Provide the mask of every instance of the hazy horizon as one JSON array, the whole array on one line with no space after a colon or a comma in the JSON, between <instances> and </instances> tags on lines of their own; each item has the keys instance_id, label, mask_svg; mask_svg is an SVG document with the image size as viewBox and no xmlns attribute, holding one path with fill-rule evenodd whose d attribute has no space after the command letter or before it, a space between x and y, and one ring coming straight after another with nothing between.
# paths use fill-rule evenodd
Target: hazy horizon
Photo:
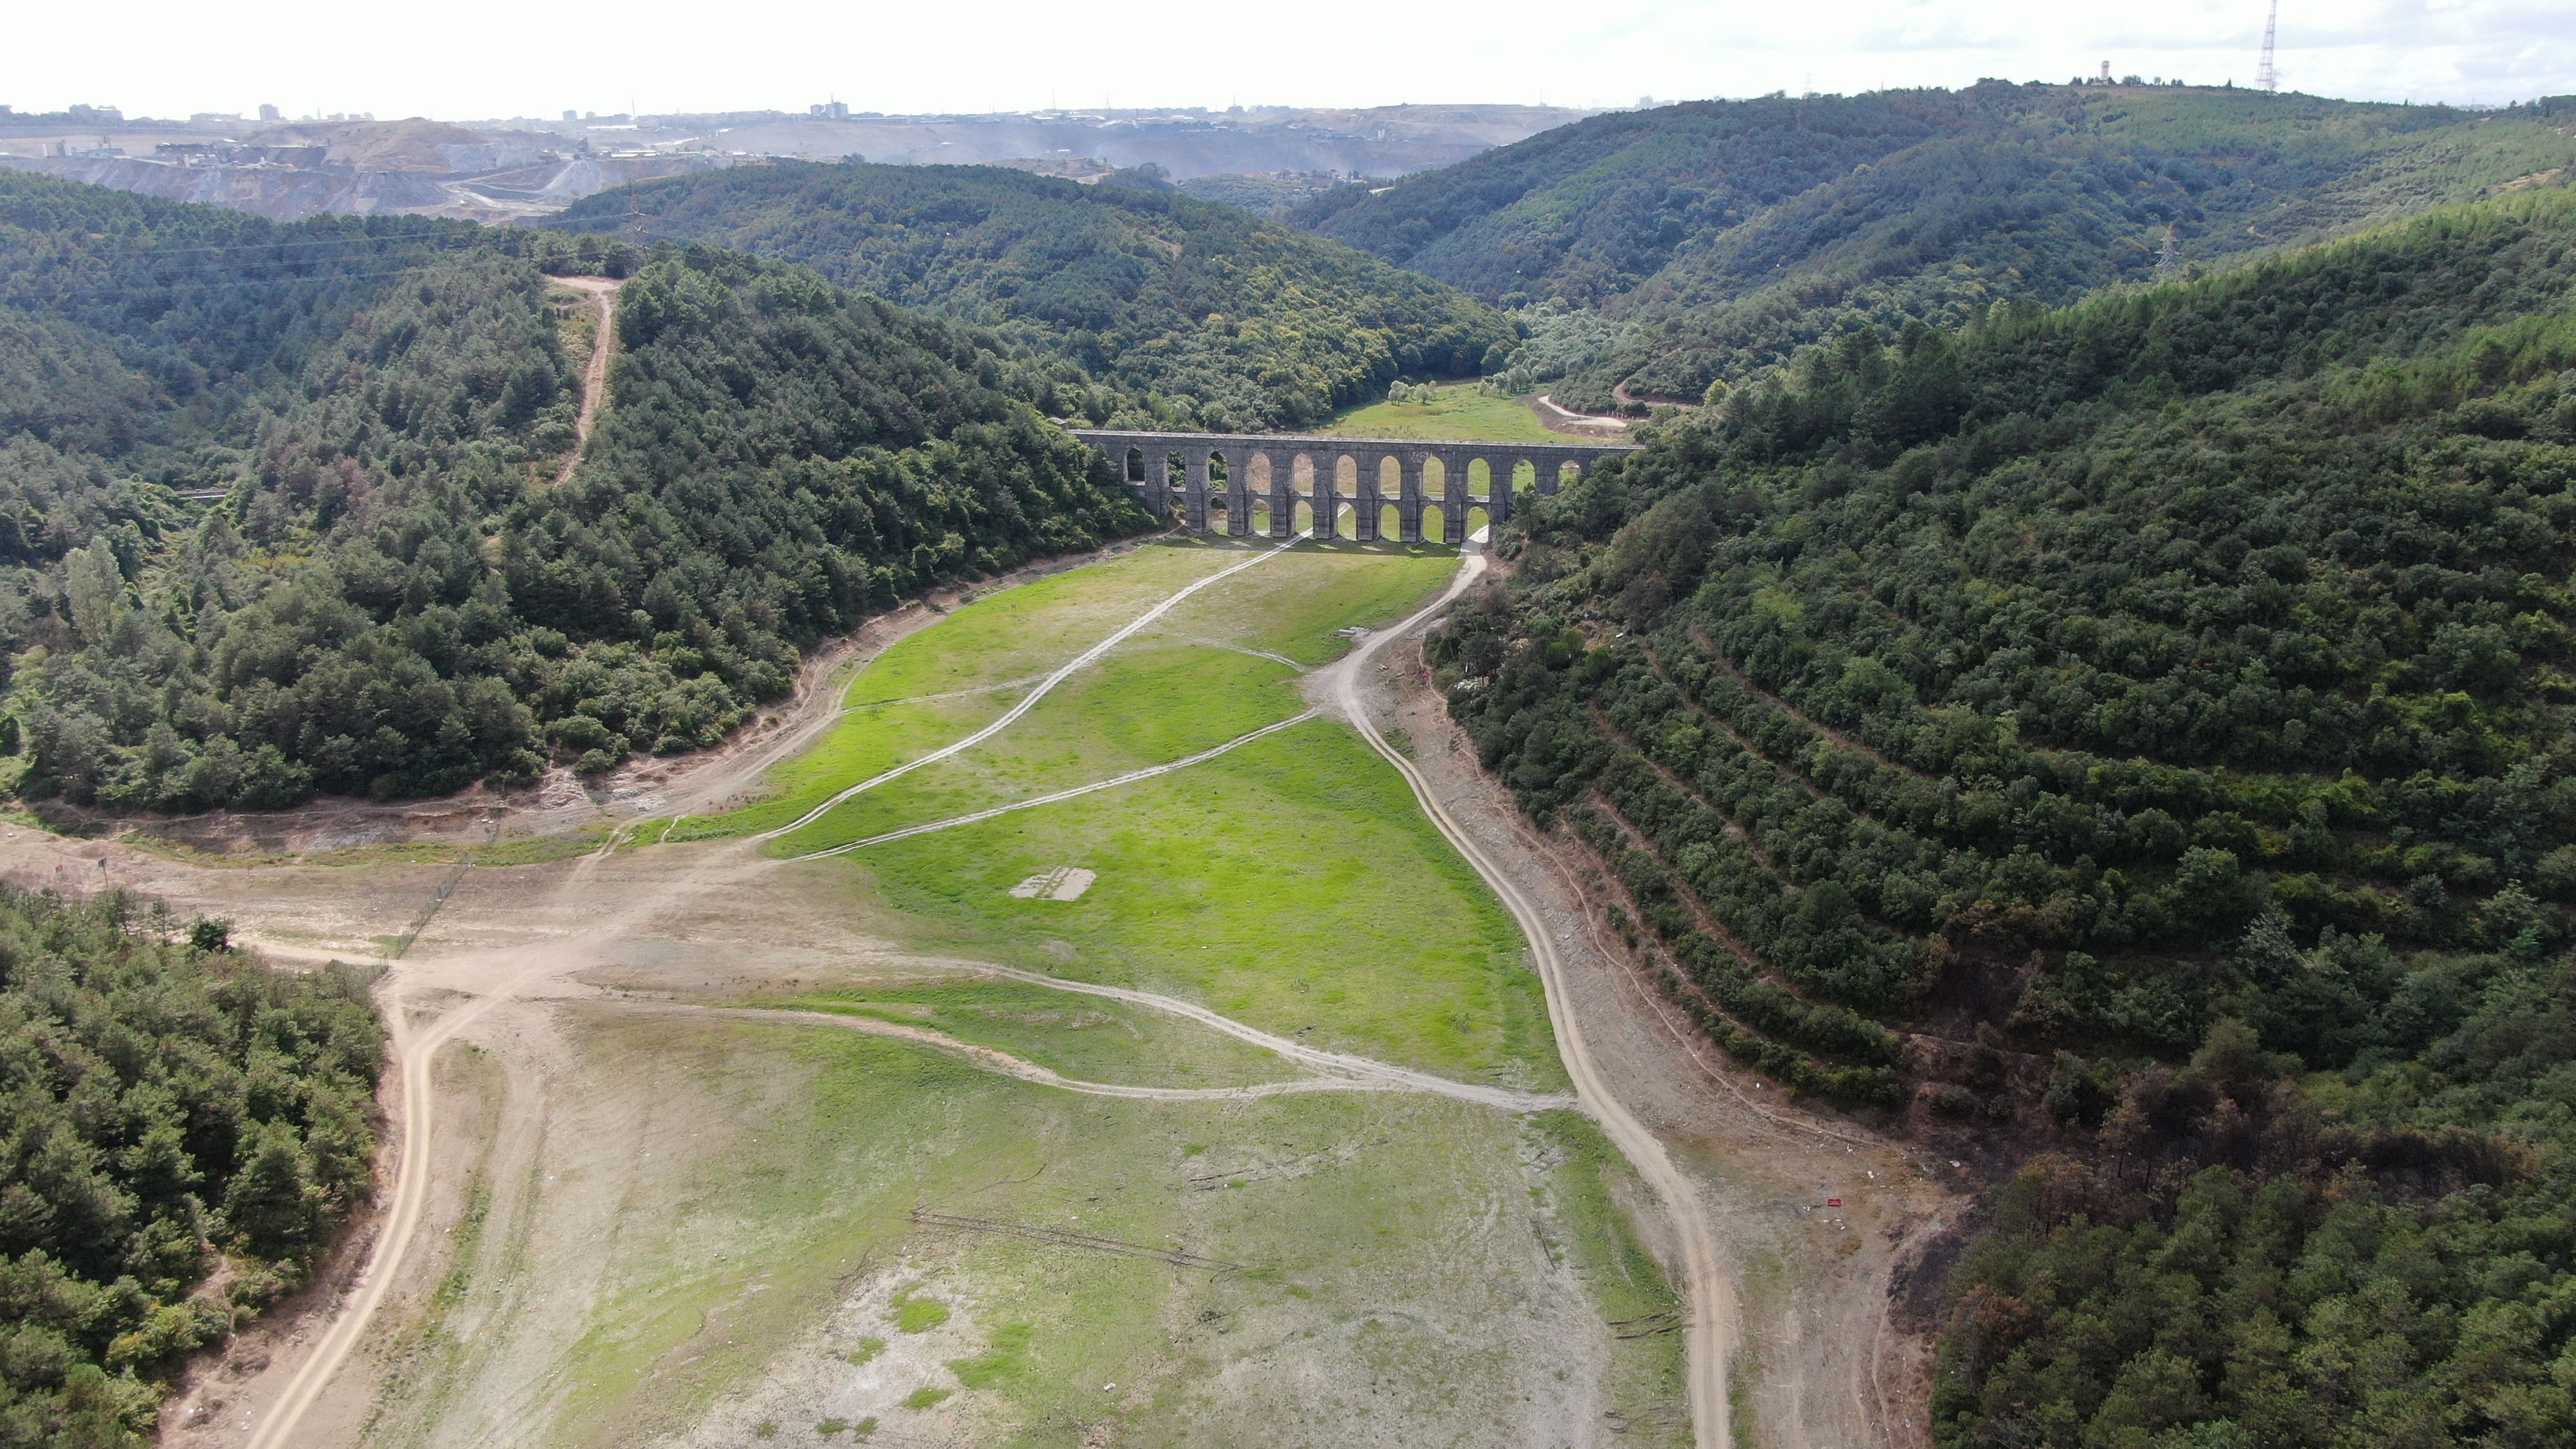
<instances>
[{"instance_id":1,"label":"hazy horizon","mask_svg":"<svg viewBox=\"0 0 2576 1449\"><path fill-rule=\"evenodd\" d=\"M1121 6L1115 17L1065 24L1062 9L1001 0L971 10L831 6L776 0L718 27L696 10L651 0L619 12L615 26L527 27L524 10L471 0L429 14L292 1L233 12L243 22L207 27L200 11L144 0L114 46L99 46L95 19L61 8L23 16L14 54L45 62L0 75L0 103L35 112L87 103L160 118L278 106L289 116L365 113L458 120L559 116L562 111L676 113L801 108L830 98L879 113L990 113L1058 108L1367 107L1412 103L1628 106L1649 95L1665 100L1969 84L1983 77L2060 82L2098 69L2212 85L2254 82L2265 0L2191 0L2152 14L2082 13L2020 1L1848 0L1792 9L1724 3L1651 3L1608 24L1569 24L1562 10L1523 3L1487 7L1466 18L1330 1L1304 8L1292 33L1256 13L1220 16L1165 0ZM2576 90L2576 27L2551 0L2385 0L2351 11L2295 0L2282 6L2277 57L2284 88L2347 99L2496 105Z\"/></svg>"}]
</instances>

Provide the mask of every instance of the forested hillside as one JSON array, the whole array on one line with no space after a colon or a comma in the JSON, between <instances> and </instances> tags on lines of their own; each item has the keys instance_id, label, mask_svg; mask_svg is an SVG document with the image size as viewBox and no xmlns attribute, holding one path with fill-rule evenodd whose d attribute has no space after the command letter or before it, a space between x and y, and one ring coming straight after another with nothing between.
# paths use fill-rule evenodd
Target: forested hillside
<instances>
[{"instance_id":1,"label":"forested hillside","mask_svg":"<svg viewBox=\"0 0 2576 1449\"><path fill-rule=\"evenodd\" d=\"M1808 344L1864 325L1891 332L1912 319L1954 328L2001 299L2065 304L2104 284L2144 281L2490 193L2576 162L2576 103L2475 113L2205 88L2013 85L1989 80L1966 90L1701 103L1595 117L1386 188L1345 187L1294 212L1290 221L1513 306L1558 300L1622 323L1624 334L1582 358L1519 358L1519 382L1561 377L1559 400L1606 409L1625 399L1698 401L1713 382L1742 383Z\"/></svg>"},{"instance_id":2,"label":"forested hillside","mask_svg":"<svg viewBox=\"0 0 2576 1449\"><path fill-rule=\"evenodd\" d=\"M280 973L228 948L217 922L186 931L119 893L81 904L0 887L0 1101L7 1143L0 1179L0 1446L100 1449L139 1444L152 1427L160 1393L153 1383L182 1353L227 1334L238 1319L300 1283L335 1223L366 1194L375 1146L370 1119L384 1036L360 977L338 972ZM221 1254L227 1265L219 1290L198 1291Z\"/></svg>"},{"instance_id":3,"label":"forested hillside","mask_svg":"<svg viewBox=\"0 0 2576 1449\"><path fill-rule=\"evenodd\" d=\"M2112 292L2063 311L1993 306L1960 329L1854 330L1514 518L1515 579L1457 613L1434 650L1455 713L1535 818L1570 829L1615 880L1627 931L1721 1044L1795 1088L2039 1154L1992 1196L1954 1289L1935 1401L1945 1446L2544 1445L2576 1434L2576 774L2576 594L2576 194L2550 186L2192 282Z\"/></svg>"},{"instance_id":4,"label":"forested hillside","mask_svg":"<svg viewBox=\"0 0 2576 1449\"><path fill-rule=\"evenodd\" d=\"M933 583L1091 544L1147 523L1102 463L1043 420L1090 380L984 334L849 295L807 272L702 248L647 255L615 242L402 219L326 219L282 227L239 214L9 174L0 182L0 568L0 642L23 793L129 810L281 807L320 791L396 796L451 791L482 777L527 778L552 758L600 769L632 751L700 748L786 689L802 647ZM609 404L583 464L566 486L548 487L572 444L580 359L566 353L544 270L629 272ZM181 501L175 489L221 491L211 508Z\"/></svg>"},{"instance_id":5,"label":"forested hillside","mask_svg":"<svg viewBox=\"0 0 2576 1449\"><path fill-rule=\"evenodd\" d=\"M1250 431L1307 425L1403 376L1473 375L1515 335L1501 314L1447 286L1218 203L1106 182L1090 186L993 167L784 163L649 184L579 202L552 225L571 230L712 243L811 266L837 283L1001 331L1149 399L1154 419L1167 426ZM1107 426L1120 402L1106 390L1068 405Z\"/></svg>"}]
</instances>

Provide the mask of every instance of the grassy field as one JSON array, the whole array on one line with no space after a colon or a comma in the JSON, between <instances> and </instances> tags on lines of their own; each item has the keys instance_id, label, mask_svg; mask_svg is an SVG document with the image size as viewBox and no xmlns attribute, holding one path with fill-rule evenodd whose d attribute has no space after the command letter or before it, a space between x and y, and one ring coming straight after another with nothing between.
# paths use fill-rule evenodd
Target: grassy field
<instances>
[{"instance_id":1,"label":"grassy field","mask_svg":"<svg viewBox=\"0 0 2576 1449\"><path fill-rule=\"evenodd\" d=\"M543 1152L509 1148L471 1170L468 1218L443 1239L457 1257L406 1339L418 1350L385 1386L366 1442L427 1448L497 1441L589 1444L1389 1445L1581 1442L1612 1422L1624 1443L1680 1444L1681 1335L1621 1338L1674 1304L1624 1215L1642 1189L1588 1121L1564 1111L1524 1117L1420 1094L1338 1093L1199 1101L1104 1100L1010 1079L933 1048L815 1024L626 1011L606 1000L564 1008ZM747 889L827 904L883 950L825 981L798 963L728 998L911 1025L1012 1053L1079 1080L1219 1088L1302 1076L1286 1061L1168 1014L926 964L971 959L1172 994L1307 1043L1499 1085L1563 1088L1540 987L1510 919L1422 816L1399 778L1338 721L1320 717L1176 774L793 868ZM1398 619L1442 584L1453 553L1301 545L1213 586L1064 685L989 743L858 798L775 847L782 854L1174 757L1303 710L1302 674L1348 650L1340 630ZM1154 548L973 603L889 649L851 684L848 714L818 749L774 772L770 799L683 830L733 835L780 823L849 782L974 731L1043 676L1180 586L1246 556L1225 544ZM1200 1255L1206 1267L914 1220L917 1210ZM1099 872L1077 901L1013 898L1013 883L1067 864ZM615 857L642 872L660 845Z\"/></svg>"},{"instance_id":2,"label":"grassy field","mask_svg":"<svg viewBox=\"0 0 2576 1449\"><path fill-rule=\"evenodd\" d=\"M1551 1089L1561 1081L1536 976L1521 964L1521 943L1508 918L1420 815L1403 783L1338 723L1316 719L1184 772L952 830L917 836L839 858L896 911L914 947L1184 997L1261 1028L1319 1045L1455 1075ZM1010 886L1063 864L1094 870L1099 880L1074 902L1012 898Z\"/></svg>"},{"instance_id":3,"label":"grassy field","mask_svg":"<svg viewBox=\"0 0 2576 1449\"><path fill-rule=\"evenodd\" d=\"M1565 1442L1595 1434L1603 1412L1649 1428L1620 1443L1686 1444L1687 1434L1651 1431L1678 1390L1678 1334L1621 1342L1606 1325L1672 1308L1611 1200L1634 1189L1587 1123L1564 1113L1515 1118L1435 1098L1371 1095L1304 1096L1231 1103L1100 1102L997 1077L897 1043L767 1023L649 1023L607 1014L575 1019L572 1076L601 1117L653 1124L623 1151L572 1142L524 1181L496 1163L477 1170L477 1209L397 1395L374 1416L373 1445L850 1444L871 1420L878 1443L1332 1446ZM1074 1245L915 1225L914 1209L1187 1252L1213 1265L1196 1269ZM539 1279L523 1269L580 1232L614 1244ZM463 1385L497 1376L545 1386L505 1407ZM574 1180L617 1184L611 1216L587 1216Z\"/></svg>"},{"instance_id":4,"label":"grassy field","mask_svg":"<svg viewBox=\"0 0 2576 1449\"><path fill-rule=\"evenodd\" d=\"M1404 787L1343 725L1317 719L1182 772L845 856L856 887L894 907L893 928L913 947L1186 997L1263 1028L1408 1065L1551 1088L1561 1080L1539 990L1508 918L1420 814ZM1300 670L1346 651L1341 629L1395 619L1433 591L1455 563L1447 551L1375 552L1300 546L1213 586L1060 687L994 740L858 796L775 844L779 855L802 854L1177 759L1301 712ZM728 816L683 823L677 839L780 824L843 785L969 732L1004 708L990 695L917 699L1046 672L1174 589L1244 556L1239 548L1153 549L979 602L895 645L853 684L851 697L914 701L858 708L814 753L780 768L775 799ZM1062 865L1097 871L1099 880L1075 902L1011 897L1011 886Z\"/></svg>"},{"instance_id":5,"label":"grassy field","mask_svg":"<svg viewBox=\"0 0 2576 1449\"><path fill-rule=\"evenodd\" d=\"M1375 438L1546 443L1566 443L1580 441L1545 429L1525 401L1488 392L1479 382L1439 387L1437 400L1429 403L1374 402L1339 413L1322 431L1328 435Z\"/></svg>"}]
</instances>

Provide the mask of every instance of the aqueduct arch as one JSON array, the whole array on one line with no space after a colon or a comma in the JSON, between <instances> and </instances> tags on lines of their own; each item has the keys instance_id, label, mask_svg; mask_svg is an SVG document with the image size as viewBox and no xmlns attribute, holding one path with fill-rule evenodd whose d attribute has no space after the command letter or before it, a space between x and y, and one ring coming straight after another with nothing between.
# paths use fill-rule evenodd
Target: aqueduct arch
<instances>
[{"instance_id":1,"label":"aqueduct arch","mask_svg":"<svg viewBox=\"0 0 2576 1449\"><path fill-rule=\"evenodd\" d=\"M1514 512L1518 468L1530 464L1536 493L1555 494L1567 469L1580 473L1605 457L1636 451L1634 447L1073 429L1072 435L1102 450L1155 517L1171 517L1177 508L1187 529L1208 533L1216 519L1228 535L1251 535L1257 504L1262 506L1270 538L1294 537L1298 504L1310 506L1314 537L1335 537L1344 506L1353 512L1353 534L1361 542L1380 541L1386 509L1393 507L1401 543L1423 542L1426 513L1439 518L1443 539L1455 543L1471 507L1500 524ZM1484 494L1473 494L1470 468L1481 461L1489 473ZM1312 481L1301 491L1296 478L1300 458L1308 463ZM1426 465L1438 463L1437 492L1426 492ZM1351 481L1340 478L1345 458L1354 465ZM1384 476L1389 461L1397 464L1392 480Z\"/></svg>"}]
</instances>

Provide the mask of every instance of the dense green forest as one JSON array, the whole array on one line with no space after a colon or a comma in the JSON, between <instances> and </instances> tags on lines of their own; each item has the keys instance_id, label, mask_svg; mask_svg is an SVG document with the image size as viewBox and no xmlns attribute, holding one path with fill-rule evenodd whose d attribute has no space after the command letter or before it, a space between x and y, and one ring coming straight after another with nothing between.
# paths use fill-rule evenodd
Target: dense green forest
<instances>
[{"instance_id":1,"label":"dense green forest","mask_svg":"<svg viewBox=\"0 0 2576 1449\"><path fill-rule=\"evenodd\" d=\"M0 640L22 793L120 809L272 808L324 791L394 796L453 791L485 776L526 779L552 758L601 769L632 751L702 748L788 687L802 648L940 580L980 575L1147 526L1105 465L1044 420L1094 385L1077 370L979 332L852 295L803 270L701 248L643 253L620 242L407 219L324 219L283 227L238 214L11 174L0 178ZM579 376L548 294L547 270L627 272L609 405L572 480L548 487L572 445ZM180 499L180 489L221 494L209 508Z\"/></svg>"},{"instance_id":2,"label":"dense green forest","mask_svg":"<svg viewBox=\"0 0 2576 1449\"><path fill-rule=\"evenodd\" d=\"M1453 711L1535 818L1565 827L1597 856L1628 934L1733 1055L1799 1089L1910 1119L1920 1131L2046 1148L1991 1198L1954 1290L1934 1402L1944 1446L2549 1445L2576 1435L2576 596L2576 193L2551 185L2188 282L2113 290L2064 311L1999 301L1958 328L1853 329L1514 518L1512 582L1457 611L1433 650Z\"/></svg>"},{"instance_id":3,"label":"dense green forest","mask_svg":"<svg viewBox=\"0 0 2576 1449\"><path fill-rule=\"evenodd\" d=\"M1712 383L1741 384L1811 343L1864 326L1892 333L1911 320L1955 328L2001 299L2065 304L2098 287L2222 263L2247 252L2296 245L2447 202L2468 201L2576 162L2576 102L2477 113L2207 88L2014 85L1992 80L1967 89L1692 104L1594 117L1387 188L1345 187L1292 212L1290 221L1515 307L1552 301L1597 312L1621 330L1586 356L1514 358L1516 384L1557 380L1557 398L1582 408L1700 400Z\"/></svg>"},{"instance_id":4,"label":"dense green forest","mask_svg":"<svg viewBox=\"0 0 2576 1449\"><path fill-rule=\"evenodd\" d=\"M1337 407L1379 394L1396 377L1474 375L1515 336L1500 313L1449 287L1228 206L1173 194L1167 186L1085 185L993 167L781 163L662 180L579 202L550 225L650 239L709 242L810 266L840 284L985 327L1047 351L1147 402L1135 424L1250 432L1315 424ZM1120 394L1104 388L1067 406L1103 427L1120 419Z\"/></svg>"},{"instance_id":5,"label":"dense green forest","mask_svg":"<svg viewBox=\"0 0 2576 1449\"><path fill-rule=\"evenodd\" d=\"M384 1037L360 976L343 972L281 973L227 947L220 922L182 930L162 911L115 892L85 903L0 887L0 1100L7 1148L0 1163L0 1444L13 1449L105 1449L142 1443L159 1405L154 1379L186 1351L229 1334L237 1319L301 1283L334 1225L367 1191L375 1142L370 1120ZM198 1291L219 1255L228 1260L220 1291Z\"/></svg>"}]
</instances>

